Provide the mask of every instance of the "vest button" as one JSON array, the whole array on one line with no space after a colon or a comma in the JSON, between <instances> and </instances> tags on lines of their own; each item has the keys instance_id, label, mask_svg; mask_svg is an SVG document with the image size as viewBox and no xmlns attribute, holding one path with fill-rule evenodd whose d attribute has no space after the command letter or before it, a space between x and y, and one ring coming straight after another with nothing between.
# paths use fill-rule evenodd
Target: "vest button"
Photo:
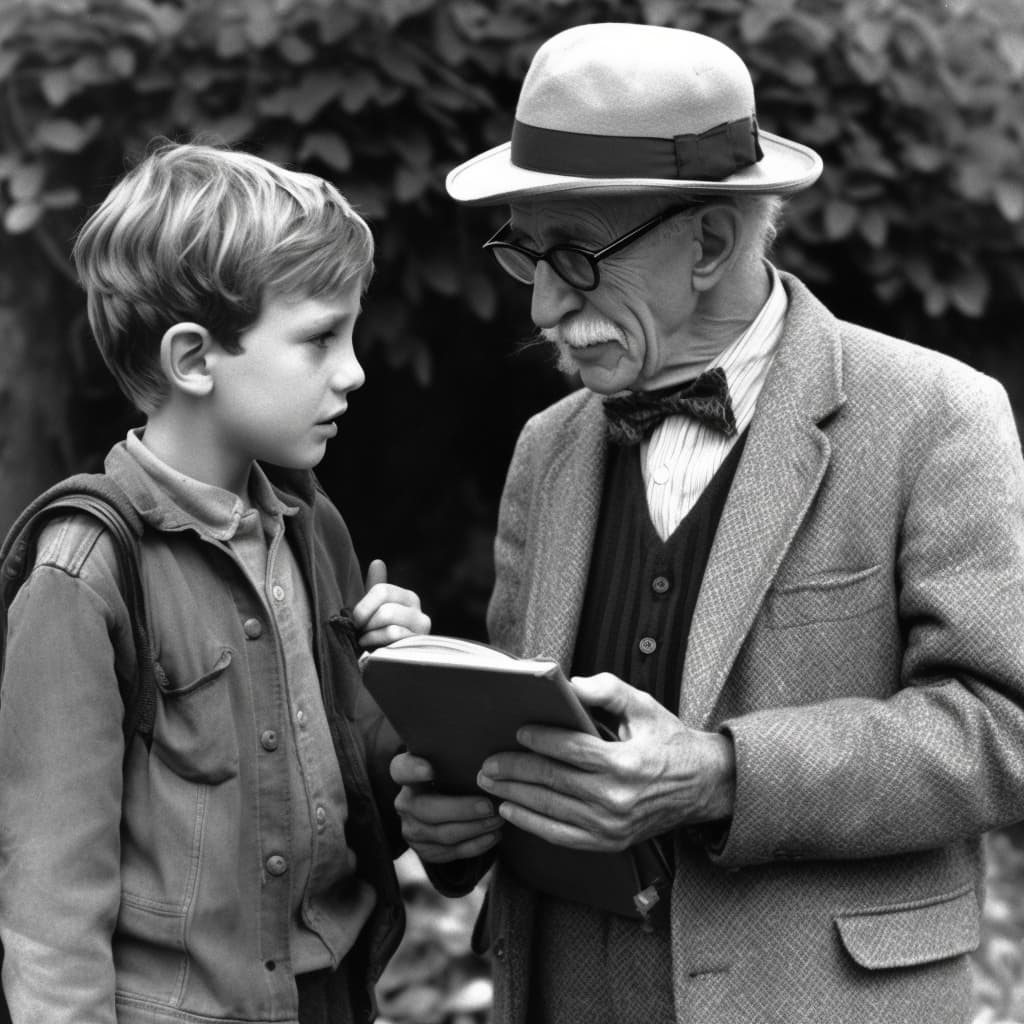
<instances>
[{"instance_id":1,"label":"vest button","mask_svg":"<svg viewBox=\"0 0 1024 1024\"><path fill-rule=\"evenodd\" d=\"M273 751L277 749L278 745L278 736L275 730L267 729L262 732L260 736L260 742L264 749L268 751Z\"/></svg>"},{"instance_id":2,"label":"vest button","mask_svg":"<svg viewBox=\"0 0 1024 1024\"><path fill-rule=\"evenodd\" d=\"M658 575L651 582L651 589L657 594L664 594L668 592L671 585L669 580L667 577Z\"/></svg>"},{"instance_id":3,"label":"vest button","mask_svg":"<svg viewBox=\"0 0 1024 1024\"><path fill-rule=\"evenodd\" d=\"M259 619L255 618L248 618L243 624L243 630L247 638L252 639L257 639L262 635L263 627Z\"/></svg>"},{"instance_id":4,"label":"vest button","mask_svg":"<svg viewBox=\"0 0 1024 1024\"><path fill-rule=\"evenodd\" d=\"M654 653L657 648L657 641L651 637L643 637L639 642L638 646L641 653L648 655Z\"/></svg>"},{"instance_id":5,"label":"vest button","mask_svg":"<svg viewBox=\"0 0 1024 1024\"><path fill-rule=\"evenodd\" d=\"M286 860L283 856L274 854L267 858L265 867L271 875L280 876L284 874L288 868L288 864Z\"/></svg>"}]
</instances>

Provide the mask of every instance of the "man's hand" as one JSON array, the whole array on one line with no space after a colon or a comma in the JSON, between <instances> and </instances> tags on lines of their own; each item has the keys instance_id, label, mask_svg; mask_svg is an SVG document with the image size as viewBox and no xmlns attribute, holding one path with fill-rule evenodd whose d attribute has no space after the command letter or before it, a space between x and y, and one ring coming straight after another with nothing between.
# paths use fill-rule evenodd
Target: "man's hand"
<instances>
[{"instance_id":1,"label":"man's hand","mask_svg":"<svg viewBox=\"0 0 1024 1024\"><path fill-rule=\"evenodd\" d=\"M735 785L735 758L729 737L687 728L653 698L607 672L593 677L574 677L570 683L584 704L606 709L619 723L620 742L610 742L573 731L541 726L523 727L516 738L531 752L503 752L487 759L478 777L479 784L499 802L498 813L509 822L554 843L573 848L612 852L680 826L726 819L732 814Z\"/></svg>"},{"instance_id":2,"label":"man's hand","mask_svg":"<svg viewBox=\"0 0 1024 1024\"><path fill-rule=\"evenodd\" d=\"M376 558L369 565L366 578L366 594L353 610L352 618L360 632L359 643L365 648L370 649L384 645L406 636L429 633L431 624L429 617L422 612L418 595L413 591L388 584L386 564L381 560Z\"/></svg>"},{"instance_id":3,"label":"man's hand","mask_svg":"<svg viewBox=\"0 0 1024 1024\"><path fill-rule=\"evenodd\" d=\"M495 813L493 802L483 795L448 796L434 792L431 787L434 776L429 762L408 753L401 753L391 761L391 777L402 788L394 804L402 822L402 834L409 846L427 863L442 863L474 857L487 851L499 841L503 819Z\"/></svg>"}]
</instances>

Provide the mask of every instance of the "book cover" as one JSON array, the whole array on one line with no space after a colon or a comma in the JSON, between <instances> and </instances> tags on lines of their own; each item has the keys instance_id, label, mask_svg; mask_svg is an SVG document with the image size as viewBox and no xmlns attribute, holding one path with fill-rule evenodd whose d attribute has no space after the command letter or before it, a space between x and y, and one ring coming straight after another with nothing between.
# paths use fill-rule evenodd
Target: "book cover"
<instances>
[{"instance_id":1,"label":"book cover","mask_svg":"<svg viewBox=\"0 0 1024 1024\"><path fill-rule=\"evenodd\" d=\"M594 736L603 734L573 691L557 663L544 659L520 659L485 644L440 636L416 636L375 650L362 658L364 682L409 749L433 764L438 792L469 794L480 792L475 779L484 760L494 752L522 749L515 736L521 725L537 723L582 731ZM595 906L627 917L643 917L634 899L656 882L666 884L670 874L656 842L651 841L617 854L582 851L552 844L506 823L497 853L503 863L524 882L549 894Z\"/></svg>"}]
</instances>

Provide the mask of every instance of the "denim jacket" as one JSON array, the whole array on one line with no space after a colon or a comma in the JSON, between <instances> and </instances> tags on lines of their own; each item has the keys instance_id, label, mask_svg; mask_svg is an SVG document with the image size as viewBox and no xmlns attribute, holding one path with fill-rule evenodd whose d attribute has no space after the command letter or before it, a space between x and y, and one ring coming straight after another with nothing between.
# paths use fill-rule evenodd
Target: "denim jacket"
<instances>
[{"instance_id":1,"label":"denim jacket","mask_svg":"<svg viewBox=\"0 0 1024 1024\"><path fill-rule=\"evenodd\" d=\"M0 718L0 935L5 951L3 984L15 1024L155 1024L159 1022L296 1022L297 998L289 957L291 789L280 742L289 727L280 645L258 593L229 549L170 501L119 444L108 456L106 472L124 488L143 518L142 571L161 680L152 745L136 737L124 751L117 675L135 672L135 654L111 542L87 517L71 517L48 528L33 572L12 606ZM373 985L401 937L404 918L392 860L403 849L388 767L399 741L361 685L352 625L347 613L364 592L345 522L309 473L274 473L280 500L299 509L285 527L311 596L314 647L325 711L349 801L346 840L356 857L358 874L376 890L376 906L346 960L357 1020L373 1018ZM304 904L304 918L313 929L326 909L312 900Z\"/></svg>"}]
</instances>

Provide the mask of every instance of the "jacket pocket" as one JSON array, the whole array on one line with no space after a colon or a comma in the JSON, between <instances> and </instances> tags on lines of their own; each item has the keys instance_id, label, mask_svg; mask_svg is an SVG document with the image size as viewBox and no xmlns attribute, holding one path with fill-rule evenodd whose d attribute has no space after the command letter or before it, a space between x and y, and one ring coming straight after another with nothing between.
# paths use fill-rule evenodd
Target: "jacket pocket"
<instances>
[{"instance_id":1,"label":"jacket pocket","mask_svg":"<svg viewBox=\"0 0 1024 1024\"><path fill-rule=\"evenodd\" d=\"M239 762L237 739L225 672L231 664L233 655L229 647L210 653L210 667L185 683L169 678L161 666L157 665L159 695L152 748L157 757L177 775L189 781L206 784L218 784L237 775Z\"/></svg>"},{"instance_id":2,"label":"jacket pocket","mask_svg":"<svg viewBox=\"0 0 1024 1024\"><path fill-rule=\"evenodd\" d=\"M779 629L827 621L837 621L857 617L883 604L886 599L886 589L880 564L853 571L835 571L801 578L778 580L766 598L765 609L768 626Z\"/></svg>"},{"instance_id":3,"label":"jacket pocket","mask_svg":"<svg viewBox=\"0 0 1024 1024\"><path fill-rule=\"evenodd\" d=\"M980 916L975 888L971 885L931 900L897 906L840 914L835 919L843 947L859 966L873 970L919 965L963 955L978 948L980 941Z\"/></svg>"}]
</instances>

